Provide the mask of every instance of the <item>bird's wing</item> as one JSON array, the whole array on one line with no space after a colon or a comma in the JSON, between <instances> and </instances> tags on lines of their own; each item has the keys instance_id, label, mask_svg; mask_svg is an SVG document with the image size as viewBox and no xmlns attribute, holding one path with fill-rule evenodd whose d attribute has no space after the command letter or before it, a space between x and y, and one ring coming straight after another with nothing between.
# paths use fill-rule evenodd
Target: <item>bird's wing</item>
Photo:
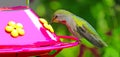
<instances>
[{"instance_id":1,"label":"bird's wing","mask_svg":"<svg viewBox=\"0 0 120 57\"><path fill-rule=\"evenodd\" d=\"M79 17L76 17L77 25L77 30L80 35L81 35L93 44L98 47L100 47L107 46L105 42L104 43L98 34L95 30L88 22L83 19Z\"/></svg>"}]
</instances>

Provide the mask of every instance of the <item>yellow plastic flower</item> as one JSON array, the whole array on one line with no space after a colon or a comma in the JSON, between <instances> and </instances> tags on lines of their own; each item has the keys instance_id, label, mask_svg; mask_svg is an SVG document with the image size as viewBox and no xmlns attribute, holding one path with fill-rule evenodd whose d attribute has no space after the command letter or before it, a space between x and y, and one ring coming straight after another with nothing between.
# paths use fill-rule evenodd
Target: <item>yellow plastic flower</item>
<instances>
[{"instance_id":1,"label":"yellow plastic flower","mask_svg":"<svg viewBox=\"0 0 120 57\"><path fill-rule=\"evenodd\" d=\"M44 18L40 18L40 20L39 21L43 24L48 24L48 23Z\"/></svg>"},{"instance_id":2,"label":"yellow plastic flower","mask_svg":"<svg viewBox=\"0 0 120 57\"><path fill-rule=\"evenodd\" d=\"M45 28L51 32L55 32L54 31L51 25L49 24L48 23L44 18L40 18L39 22L40 21L42 23Z\"/></svg>"},{"instance_id":3,"label":"yellow plastic flower","mask_svg":"<svg viewBox=\"0 0 120 57\"><path fill-rule=\"evenodd\" d=\"M16 23L13 21L9 21L6 27L5 26L5 31L9 33L10 33L11 36L15 38L19 36L23 36L25 33L24 28L23 30L23 25L20 23Z\"/></svg>"}]
</instances>

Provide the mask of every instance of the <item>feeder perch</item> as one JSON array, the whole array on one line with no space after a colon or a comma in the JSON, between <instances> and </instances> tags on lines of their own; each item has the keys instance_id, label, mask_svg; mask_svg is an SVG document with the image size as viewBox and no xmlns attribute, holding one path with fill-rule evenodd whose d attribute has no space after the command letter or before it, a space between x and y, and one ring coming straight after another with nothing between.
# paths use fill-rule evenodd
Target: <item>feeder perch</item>
<instances>
[{"instance_id":1,"label":"feeder perch","mask_svg":"<svg viewBox=\"0 0 120 57\"><path fill-rule=\"evenodd\" d=\"M0 57L30 57L34 56L43 57L55 57L62 49L71 47L75 46L79 44L78 41L78 39L70 36L59 36L54 33L54 30L53 30L51 25L47 23L47 21L45 19L41 18L38 17L30 7L29 9L29 0L0 0L0 20L1 18L0 25L1 23L0 28ZM60 41L60 38L66 39L70 39L75 41L73 42L67 42L69 43ZM55 51L54 55L49 53L53 51Z\"/></svg>"}]
</instances>

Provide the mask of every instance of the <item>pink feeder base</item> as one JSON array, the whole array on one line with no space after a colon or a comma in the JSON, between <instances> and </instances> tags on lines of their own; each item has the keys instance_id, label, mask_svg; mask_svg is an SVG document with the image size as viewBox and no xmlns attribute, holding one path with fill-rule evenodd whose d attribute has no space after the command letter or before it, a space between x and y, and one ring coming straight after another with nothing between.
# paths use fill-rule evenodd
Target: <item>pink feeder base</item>
<instances>
[{"instance_id":1,"label":"pink feeder base","mask_svg":"<svg viewBox=\"0 0 120 57\"><path fill-rule=\"evenodd\" d=\"M11 53L8 49L9 52L3 51L5 52L0 52L0 57L27 57L36 56L40 57L38 56L43 57L54 57L64 48L66 48L78 45L79 44L78 39L75 38L70 36L57 36L60 38L68 39L75 40L75 42L73 43L65 43L61 42L54 44L56 45L42 47L32 48L26 48L25 50L22 48L17 51L16 49L16 51L11 49ZM55 53L51 55L49 54L52 50L56 50L56 52ZM19 51L20 50L22 51ZM13 51L15 52L12 52Z\"/></svg>"},{"instance_id":2,"label":"pink feeder base","mask_svg":"<svg viewBox=\"0 0 120 57\"><path fill-rule=\"evenodd\" d=\"M0 24L3 24L1 25L0 26L0 34L1 32L0 37L0 57L30 57L34 56L47 57L55 57L63 48L67 48L75 46L79 44L79 43L78 39L70 36L58 36L54 33L52 33L44 28L40 22L39 21L39 17L35 15L31 9L25 9L21 10L14 10L4 11L0 11L0 17L1 19ZM18 38L14 38L9 34L5 31L5 28L8 22L11 21L11 20L19 23L22 23L24 27L25 33L25 35L23 36L19 36ZM75 42L69 43L65 43L60 41L60 38L67 39L75 40ZM54 54L50 55L49 53L54 50L56 50L56 52Z\"/></svg>"}]
</instances>

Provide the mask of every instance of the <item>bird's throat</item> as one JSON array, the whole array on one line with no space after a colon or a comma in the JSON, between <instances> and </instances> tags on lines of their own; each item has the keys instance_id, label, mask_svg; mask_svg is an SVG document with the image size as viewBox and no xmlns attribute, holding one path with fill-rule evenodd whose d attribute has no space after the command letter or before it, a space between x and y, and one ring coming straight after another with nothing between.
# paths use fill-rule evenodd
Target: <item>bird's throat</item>
<instances>
[{"instance_id":1,"label":"bird's throat","mask_svg":"<svg viewBox=\"0 0 120 57\"><path fill-rule=\"evenodd\" d=\"M66 21L62 21L59 23L66 24Z\"/></svg>"}]
</instances>

